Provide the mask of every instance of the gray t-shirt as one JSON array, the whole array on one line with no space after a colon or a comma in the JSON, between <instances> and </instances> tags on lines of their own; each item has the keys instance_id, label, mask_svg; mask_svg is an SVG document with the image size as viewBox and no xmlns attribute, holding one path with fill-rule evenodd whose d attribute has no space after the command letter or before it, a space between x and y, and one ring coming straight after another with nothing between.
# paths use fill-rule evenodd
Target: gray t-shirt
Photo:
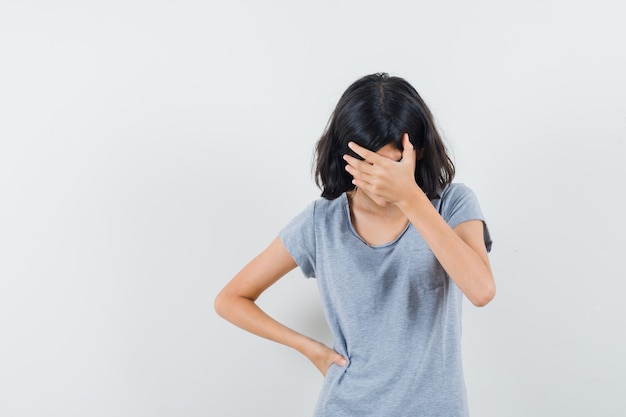
<instances>
[{"instance_id":1,"label":"gray t-shirt","mask_svg":"<svg viewBox=\"0 0 626 417\"><path fill-rule=\"evenodd\" d=\"M346 193L334 200L317 199L279 232L279 237L306 277L316 277L326 317L334 339L334 349L348 359L348 366L331 365L325 378L315 411L314 417L465 417L469 415L461 361L461 322L462 292L447 275L418 231L410 224L397 239L381 246L369 246L356 234L351 221ZM445 188L440 198L431 202L451 227L472 219L484 220L479 204L473 192L464 184L454 183ZM484 237L487 250L491 249L491 240L485 224Z\"/></svg>"}]
</instances>

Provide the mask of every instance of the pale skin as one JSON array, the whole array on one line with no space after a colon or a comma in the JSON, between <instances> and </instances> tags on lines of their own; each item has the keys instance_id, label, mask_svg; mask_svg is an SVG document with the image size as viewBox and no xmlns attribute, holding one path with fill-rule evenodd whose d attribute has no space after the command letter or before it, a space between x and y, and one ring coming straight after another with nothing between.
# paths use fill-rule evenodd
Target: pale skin
<instances>
[{"instance_id":1,"label":"pale skin","mask_svg":"<svg viewBox=\"0 0 626 417\"><path fill-rule=\"evenodd\" d=\"M416 152L405 133L403 137L403 152L389 144L374 152L351 142L348 146L365 160L345 155L346 169L352 176L356 189L348 194L353 225L358 234L370 245L380 245L394 240L404 229L409 221L418 230L446 272L470 301L477 306L485 306L495 295L495 284L484 242L482 221L476 220L464 222L452 229L439 214L425 194L414 180L415 162L422 157L423 151ZM257 335L293 348L305 355L324 376L332 363L342 366L347 365L347 360L331 348L280 323L261 310L255 302L262 293L297 265L279 238L275 238L268 247L242 269L224 288L215 300L215 308L219 315L234 324Z\"/></svg>"}]
</instances>

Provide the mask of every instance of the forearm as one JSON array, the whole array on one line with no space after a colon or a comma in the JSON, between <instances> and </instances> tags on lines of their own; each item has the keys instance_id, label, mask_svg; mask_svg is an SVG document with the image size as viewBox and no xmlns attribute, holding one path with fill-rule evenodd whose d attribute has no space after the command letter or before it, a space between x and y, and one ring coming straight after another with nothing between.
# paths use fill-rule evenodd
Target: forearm
<instances>
[{"instance_id":1,"label":"forearm","mask_svg":"<svg viewBox=\"0 0 626 417\"><path fill-rule=\"evenodd\" d=\"M420 233L445 271L472 303L478 306L486 305L493 297L495 292L495 285L488 260L485 255L484 259L447 224L423 193L417 192L411 194L410 198L398 204L413 225Z\"/></svg>"},{"instance_id":2,"label":"forearm","mask_svg":"<svg viewBox=\"0 0 626 417\"><path fill-rule=\"evenodd\" d=\"M264 338L284 345L295 349L304 354L311 343L315 341L312 339L293 330L274 319L264 312L253 300L239 296L232 296L225 299L220 299L216 300L216 311L222 317L233 324L247 331Z\"/></svg>"},{"instance_id":3,"label":"forearm","mask_svg":"<svg viewBox=\"0 0 626 417\"><path fill-rule=\"evenodd\" d=\"M256 335L276 342L295 349L310 359L324 375L332 362L344 365L346 360L336 352L325 345L295 331L280 323L265 313L255 302L262 293L279 279L297 266L295 261L291 256L278 237L266 249L243 268L224 288L215 299L214 306L217 313L222 317L237 326Z\"/></svg>"}]
</instances>

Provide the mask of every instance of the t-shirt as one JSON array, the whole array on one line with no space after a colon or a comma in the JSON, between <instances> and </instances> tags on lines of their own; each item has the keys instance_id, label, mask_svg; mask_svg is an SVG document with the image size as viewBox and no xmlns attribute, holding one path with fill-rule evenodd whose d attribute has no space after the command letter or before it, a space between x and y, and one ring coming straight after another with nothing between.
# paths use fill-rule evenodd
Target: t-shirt
<instances>
[{"instance_id":1,"label":"t-shirt","mask_svg":"<svg viewBox=\"0 0 626 417\"><path fill-rule=\"evenodd\" d=\"M394 241L378 246L370 246L361 239L352 225L346 193L333 200L317 199L293 219L279 232L279 237L306 277L316 277L326 318L334 339L334 349L348 360L347 366L331 365L325 378L314 413L314 417L465 417L469 416L461 359L461 322L462 292L448 276L416 228L411 223ZM464 184L452 183L432 203L452 228L465 221L476 219L483 221L486 249L491 250L491 239L475 194Z\"/></svg>"}]
</instances>

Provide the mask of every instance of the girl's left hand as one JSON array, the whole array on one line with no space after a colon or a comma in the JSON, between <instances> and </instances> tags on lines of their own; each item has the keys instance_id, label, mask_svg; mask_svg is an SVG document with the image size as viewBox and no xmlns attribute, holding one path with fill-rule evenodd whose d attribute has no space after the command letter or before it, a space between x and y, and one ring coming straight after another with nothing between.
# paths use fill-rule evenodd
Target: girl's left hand
<instances>
[{"instance_id":1,"label":"girl's left hand","mask_svg":"<svg viewBox=\"0 0 626 417\"><path fill-rule=\"evenodd\" d=\"M416 161L416 152L409 139L408 133L404 133L402 159L399 161L395 161L360 146L352 141L348 145L355 153L364 158L362 161L349 155L344 155L343 159L347 162L346 169L354 178L352 183L365 191L379 206L383 201L398 205L416 192L422 192L415 180L414 176Z\"/></svg>"}]
</instances>

